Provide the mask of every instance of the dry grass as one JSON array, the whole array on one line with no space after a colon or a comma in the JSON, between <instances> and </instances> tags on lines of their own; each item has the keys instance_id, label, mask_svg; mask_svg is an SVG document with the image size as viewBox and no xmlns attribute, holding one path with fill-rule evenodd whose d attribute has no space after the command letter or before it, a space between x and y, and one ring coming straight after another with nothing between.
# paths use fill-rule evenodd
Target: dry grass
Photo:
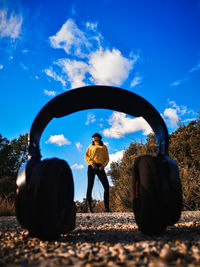
<instances>
[{"instance_id":1,"label":"dry grass","mask_svg":"<svg viewBox=\"0 0 200 267\"><path fill-rule=\"evenodd\" d=\"M13 199L8 196L10 195L6 196L7 195L3 196L0 196L0 216L11 216L15 215L15 203Z\"/></svg>"}]
</instances>

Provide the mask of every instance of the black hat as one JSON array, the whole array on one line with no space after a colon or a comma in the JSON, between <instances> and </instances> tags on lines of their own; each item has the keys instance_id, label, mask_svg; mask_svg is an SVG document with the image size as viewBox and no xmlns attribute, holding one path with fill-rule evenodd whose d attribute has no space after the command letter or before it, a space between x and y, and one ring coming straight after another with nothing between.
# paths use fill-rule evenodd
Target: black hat
<instances>
[{"instance_id":1,"label":"black hat","mask_svg":"<svg viewBox=\"0 0 200 267\"><path fill-rule=\"evenodd\" d=\"M93 139L93 137L97 137L101 139L102 139L102 137L99 133L95 133L92 137Z\"/></svg>"}]
</instances>

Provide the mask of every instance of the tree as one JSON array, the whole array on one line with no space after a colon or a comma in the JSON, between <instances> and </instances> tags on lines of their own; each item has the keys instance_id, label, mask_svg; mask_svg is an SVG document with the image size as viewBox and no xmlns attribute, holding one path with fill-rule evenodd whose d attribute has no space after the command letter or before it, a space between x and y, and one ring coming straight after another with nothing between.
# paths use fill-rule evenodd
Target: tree
<instances>
[{"instance_id":1,"label":"tree","mask_svg":"<svg viewBox=\"0 0 200 267\"><path fill-rule=\"evenodd\" d=\"M178 128L175 132L170 135L170 147L169 145L170 156L178 163L179 167L180 175L182 183L183 195L183 200L184 208L192 210L200 208L200 121L198 118L194 121L192 121L186 126L182 126Z\"/></svg>"},{"instance_id":2,"label":"tree","mask_svg":"<svg viewBox=\"0 0 200 267\"><path fill-rule=\"evenodd\" d=\"M0 133L0 178L7 175L8 173L8 163L7 165L8 161L10 152L10 148L9 141L7 138L3 138L3 137Z\"/></svg>"},{"instance_id":3,"label":"tree","mask_svg":"<svg viewBox=\"0 0 200 267\"><path fill-rule=\"evenodd\" d=\"M76 205L77 213L84 213L88 212L87 203L86 197L85 199L84 197L82 202L78 201L76 201Z\"/></svg>"},{"instance_id":4,"label":"tree","mask_svg":"<svg viewBox=\"0 0 200 267\"><path fill-rule=\"evenodd\" d=\"M28 134L22 135L20 135L18 139L13 139L10 143L7 138L3 138L1 134L0 135L0 178L6 176L12 176L10 177L16 178L17 173L22 163L23 163L27 160L28 156Z\"/></svg>"},{"instance_id":5,"label":"tree","mask_svg":"<svg viewBox=\"0 0 200 267\"><path fill-rule=\"evenodd\" d=\"M15 181L17 176L18 171L22 163L23 163L27 160L28 156L28 134L18 136L20 137L16 139L14 139L10 142L7 138L3 138L1 134L0 135L0 194L4 194L7 195L11 193L16 191L16 185Z\"/></svg>"},{"instance_id":6,"label":"tree","mask_svg":"<svg viewBox=\"0 0 200 267\"><path fill-rule=\"evenodd\" d=\"M12 140L10 144L11 148L10 160L12 168L13 175L16 176L18 172L19 169L23 163L27 161L28 157L28 134L24 134L26 135L20 135L18 139L16 139Z\"/></svg>"}]
</instances>

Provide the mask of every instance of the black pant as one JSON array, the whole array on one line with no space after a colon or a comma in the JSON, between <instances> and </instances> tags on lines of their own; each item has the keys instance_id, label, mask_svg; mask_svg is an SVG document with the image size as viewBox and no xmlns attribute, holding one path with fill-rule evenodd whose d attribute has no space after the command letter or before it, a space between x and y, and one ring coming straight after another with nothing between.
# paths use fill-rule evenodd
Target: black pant
<instances>
[{"instance_id":1,"label":"black pant","mask_svg":"<svg viewBox=\"0 0 200 267\"><path fill-rule=\"evenodd\" d=\"M99 170L100 164L95 164L97 165L97 169L93 169L91 165L88 166L88 173L87 171L88 177L88 181L87 196L87 200L90 208L91 208L92 196L92 191L94 183L95 175L97 175L102 184L104 188L104 205L106 209L109 209L109 185L107 177L104 168L103 170Z\"/></svg>"}]
</instances>

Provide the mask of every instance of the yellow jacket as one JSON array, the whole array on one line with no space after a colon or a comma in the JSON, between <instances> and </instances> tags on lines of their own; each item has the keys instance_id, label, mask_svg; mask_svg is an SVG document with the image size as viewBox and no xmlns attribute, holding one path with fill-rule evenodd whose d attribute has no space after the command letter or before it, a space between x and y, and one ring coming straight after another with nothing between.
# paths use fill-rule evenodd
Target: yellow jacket
<instances>
[{"instance_id":1,"label":"yellow jacket","mask_svg":"<svg viewBox=\"0 0 200 267\"><path fill-rule=\"evenodd\" d=\"M96 145L90 145L87 150L85 156L85 161L90 165L94 164L92 163L97 163L101 164L105 167L108 164L109 160L109 156L107 148L105 145L101 146L98 144L94 144Z\"/></svg>"}]
</instances>

